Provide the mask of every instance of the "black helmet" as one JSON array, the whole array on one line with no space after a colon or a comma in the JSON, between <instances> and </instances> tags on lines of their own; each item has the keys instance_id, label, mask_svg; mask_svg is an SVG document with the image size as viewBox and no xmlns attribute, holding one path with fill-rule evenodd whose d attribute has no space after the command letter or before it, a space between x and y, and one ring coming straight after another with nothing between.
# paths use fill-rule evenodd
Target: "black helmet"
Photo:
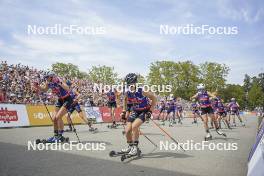
<instances>
[{"instance_id":1,"label":"black helmet","mask_svg":"<svg viewBox=\"0 0 264 176\"><path fill-rule=\"evenodd\" d=\"M130 73L128 74L127 74L125 78L125 82L129 85L132 84L137 83L137 75L134 73Z\"/></svg>"}]
</instances>

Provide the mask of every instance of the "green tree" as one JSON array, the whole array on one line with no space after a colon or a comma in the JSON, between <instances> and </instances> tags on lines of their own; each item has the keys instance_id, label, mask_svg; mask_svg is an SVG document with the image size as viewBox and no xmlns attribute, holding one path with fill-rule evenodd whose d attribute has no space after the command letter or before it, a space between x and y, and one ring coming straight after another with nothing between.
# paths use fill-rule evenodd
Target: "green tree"
<instances>
[{"instance_id":1,"label":"green tree","mask_svg":"<svg viewBox=\"0 0 264 176\"><path fill-rule=\"evenodd\" d=\"M251 84L251 80L250 76L246 74L244 80L244 82L243 87L245 92L248 92L250 90Z\"/></svg>"},{"instance_id":2,"label":"green tree","mask_svg":"<svg viewBox=\"0 0 264 176\"><path fill-rule=\"evenodd\" d=\"M106 84L115 84L120 80L116 77L119 75L115 72L113 67L109 67L104 65L102 66L98 65L100 66L93 66L89 71L89 76L92 81L96 83L101 83L105 85Z\"/></svg>"},{"instance_id":3,"label":"green tree","mask_svg":"<svg viewBox=\"0 0 264 176\"><path fill-rule=\"evenodd\" d=\"M223 88L222 88L218 91L218 95L226 102L229 102L231 98L236 98L237 101L241 107L242 108L246 107L245 106L244 95L244 91L243 86L234 84L228 84Z\"/></svg>"},{"instance_id":4,"label":"green tree","mask_svg":"<svg viewBox=\"0 0 264 176\"><path fill-rule=\"evenodd\" d=\"M168 92L162 93L160 94L167 96L172 93L174 96L181 97L185 99L189 99L189 98L194 92L196 86L199 80L199 68L190 61L180 62L177 63L172 61L158 61L156 62L151 64L150 69L150 71L148 75L148 82L152 85L171 85L172 87L172 92Z\"/></svg>"},{"instance_id":5,"label":"green tree","mask_svg":"<svg viewBox=\"0 0 264 176\"><path fill-rule=\"evenodd\" d=\"M153 63L151 63L150 68L150 70L147 79L149 84L152 85L160 85L158 86L167 85L171 85L173 88L172 92L161 92L160 94L164 96L167 96L173 92L175 92L175 87L176 87L175 83L176 83L175 79L177 79L175 70L176 70L175 66L176 67L174 62L172 61L157 61Z\"/></svg>"},{"instance_id":6,"label":"green tree","mask_svg":"<svg viewBox=\"0 0 264 176\"><path fill-rule=\"evenodd\" d=\"M226 82L226 78L229 72L229 67L224 64L220 64L211 62L206 62L200 65L200 67L201 77L202 81L205 85L207 89L208 90L213 92L218 90L224 87Z\"/></svg>"},{"instance_id":7,"label":"green tree","mask_svg":"<svg viewBox=\"0 0 264 176\"><path fill-rule=\"evenodd\" d=\"M244 78L244 82L243 86L244 90L244 96L245 106L248 107L248 93L251 87L251 83L252 85L251 81L251 77L250 76L246 74Z\"/></svg>"},{"instance_id":8,"label":"green tree","mask_svg":"<svg viewBox=\"0 0 264 176\"><path fill-rule=\"evenodd\" d=\"M65 77L75 78L79 78L81 79L87 77L87 74L85 72L81 72L78 67L79 66L74 65L70 63L67 64L58 62L54 64L52 64L52 69L57 75Z\"/></svg>"},{"instance_id":9,"label":"green tree","mask_svg":"<svg viewBox=\"0 0 264 176\"><path fill-rule=\"evenodd\" d=\"M257 81L254 81L250 90L249 89L248 97L250 108L253 109L258 106L263 106L264 98L264 94L261 87Z\"/></svg>"},{"instance_id":10,"label":"green tree","mask_svg":"<svg viewBox=\"0 0 264 176\"><path fill-rule=\"evenodd\" d=\"M189 99L194 93L196 89L196 86L199 81L199 76L200 74L199 67L195 65L190 61L186 61L184 62L180 62L176 63L177 67L177 70L175 70L177 74L177 78L176 80L178 81L176 91L176 95L177 95L185 99Z\"/></svg>"}]
</instances>

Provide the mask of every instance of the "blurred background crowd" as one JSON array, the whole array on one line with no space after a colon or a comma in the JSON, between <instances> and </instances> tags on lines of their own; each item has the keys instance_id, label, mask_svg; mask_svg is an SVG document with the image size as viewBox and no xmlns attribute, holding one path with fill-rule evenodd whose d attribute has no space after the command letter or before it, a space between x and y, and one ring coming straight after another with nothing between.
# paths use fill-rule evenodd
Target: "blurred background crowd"
<instances>
[{"instance_id":1,"label":"blurred background crowd","mask_svg":"<svg viewBox=\"0 0 264 176\"><path fill-rule=\"evenodd\" d=\"M38 70L32 67L27 66L20 64L14 65L10 65L5 61L1 61L0 68L0 103L23 104L41 104L45 102L47 104L54 104L56 100L56 96L53 96L51 92L45 92L47 93L39 92L40 93L35 92L33 88L34 84L40 84L45 81L43 80L46 71L42 70ZM74 78L75 79L65 78L66 79L70 79L73 85L78 87L80 92L83 96L81 104L86 104L90 106L101 106L106 105L106 100L105 95L95 91L93 91L93 83L89 80L85 79L85 80Z\"/></svg>"}]
</instances>

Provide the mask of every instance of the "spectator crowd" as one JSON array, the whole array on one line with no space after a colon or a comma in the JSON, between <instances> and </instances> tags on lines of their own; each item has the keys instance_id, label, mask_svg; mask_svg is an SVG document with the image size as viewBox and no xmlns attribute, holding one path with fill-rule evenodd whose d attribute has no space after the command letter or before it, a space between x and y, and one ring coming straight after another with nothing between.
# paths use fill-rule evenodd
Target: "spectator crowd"
<instances>
[{"instance_id":1,"label":"spectator crowd","mask_svg":"<svg viewBox=\"0 0 264 176\"><path fill-rule=\"evenodd\" d=\"M34 88L35 85L39 85L44 82L44 76L47 71L43 70L38 70L32 67L27 66L19 64L13 65L8 65L7 61L1 61L0 68L0 103L23 104L35 104L35 105L44 103L49 104L54 104L56 101L56 97L50 92L36 92ZM102 106L106 105L106 99L105 95L99 92L93 91L93 84L91 81L74 78L70 79L73 85L74 86L78 87L78 91L82 94L82 104L92 106Z\"/></svg>"}]
</instances>

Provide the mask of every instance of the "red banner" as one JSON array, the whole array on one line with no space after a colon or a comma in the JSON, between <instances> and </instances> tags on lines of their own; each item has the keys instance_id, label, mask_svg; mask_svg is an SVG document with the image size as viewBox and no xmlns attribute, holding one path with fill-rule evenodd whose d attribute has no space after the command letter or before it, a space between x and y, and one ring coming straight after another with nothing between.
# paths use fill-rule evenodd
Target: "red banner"
<instances>
[{"instance_id":1,"label":"red banner","mask_svg":"<svg viewBox=\"0 0 264 176\"><path fill-rule=\"evenodd\" d=\"M99 110L102 116L103 123L104 122L112 122L111 113L110 108L106 107L99 107ZM118 122L121 120L120 113L121 115L122 109L123 108L118 107L120 108L115 108L115 112L114 110L115 116L115 121Z\"/></svg>"},{"instance_id":2,"label":"red banner","mask_svg":"<svg viewBox=\"0 0 264 176\"><path fill-rule=\"evenodd\" d=\"M0 121L4 121L2 122L7 123L5 122L9 123L11 121L18 121L18 117L17 112L16 110L8 110L6 107L5 109L1 108L0 113Z\"/></svg>"}]
</instances>

